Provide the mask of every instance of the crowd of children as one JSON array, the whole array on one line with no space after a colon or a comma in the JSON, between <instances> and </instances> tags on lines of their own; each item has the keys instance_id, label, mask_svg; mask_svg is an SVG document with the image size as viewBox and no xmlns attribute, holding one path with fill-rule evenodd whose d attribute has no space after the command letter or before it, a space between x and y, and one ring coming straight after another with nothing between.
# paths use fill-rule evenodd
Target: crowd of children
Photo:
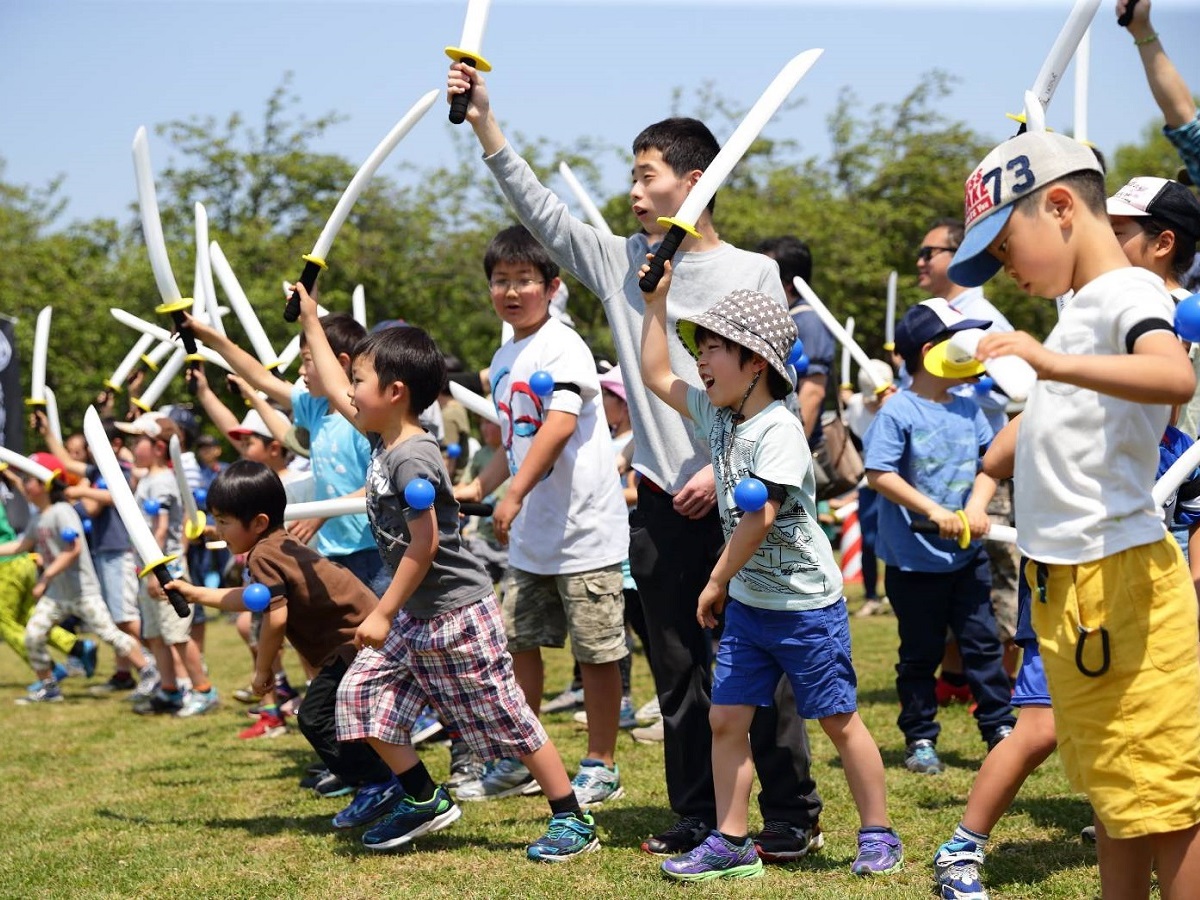
<instances>
[{"instance_id":1,"label":"crowd of children","mask_svg":"<svg viewBox=\"0 0 1200 900\"><path fill-rule=\"evenodd\" d=\"M195 396L211 427L182 407L107 419L105 447L57 437L40 411L33 422L47 449L4 471L5 492L31 509L20 534L0 508L0 628L38 678L18 704L61 703L63 678L96 673L96 643L58 627L69 617L113 649L114 673L95 693L128 692L139 715L204 716L221 702L204 660L203 608L235 614L252 658L249 680L231 696L254 706L243 740L278 737L292 717L320 760L302 783L325 796L349 796L331 827L362 830L364 847L387 852L456 822L463 802L544 793L549 825L525 850L530 860L559 863L600 847L595 809L625 796L617 755L619 728L636 725L629 689L630 627L640 636L655 681L657 714L645 739L663 741L666 796L679 821L641 844L679 882L760 876L764 862L793 862L824 846L804 719L815 719L836 748L859 818L853 875L889 875L904 866L903 842L890 823L880 746L859 715L842 576L817 511L821 401L830 348L815 371L796 371L797 312L788 274L812 274L806 246L794 238L771 239L752 254L721 241L709 205L653 289L642 289L657 240L719 148L697 119L666 118L635 137L630 200L640 233L616 238L574 218L505 140L480 73L462 61L448 72L448 98L462 96L487 166L520 222L493 237L480 266L497 317L512 329L481 381L497 414L474 455L467 414L450 396L446 357L422 328L390 321L370 332L347 314L324 314L300 284L301 381L289 384L206 320L185 316L185 327L228 362L250 409L240 421L198 371ZM1146 897L1153 867L1163 898L1188 897L1200 882L1200 670L1197 663L1200 488L1193 476L1160 507L1150 488L1196 436L1196 356L1172 331L1200 234L1200 200L1179 181L1140 176L1107 198L1099 156L1071 138L1032 128L992 149L965 182L965 221L938 220L917 254L921 284L942 294L911 307L896 324L894 369L875 359L845 413L866 468L857 503L871 533L867 599L878 609L876 554L899 635L895 681L906 770L938 775L939 670L970 690L984 758L960 823L932 860L938 892L945 900L987 900L982 873L988 839L1027 776L1057 748L1072 786L1091 801L1104 896ZM556 711L581 706L588 750L573 778L538 717L545 685L541 649L569 642L579 681L552 702ZM563 268L601 299L620 366L600 372L584 340L552 312ZM1060 319L1044 343L1007 325L980 288L1002 269L1030 296L1059 300ZM995 359L1019 356L1038 376L1018 416L999 390L971 387ZM1016 604L992 584L1012 550L988 554L989 515L1014 518L1022 563ZM434 730L452 739L452 779L438 785L413 746ZM1154 83L1164 84L1145 2L1130 26ZM288 505L359 497L365 513L295 519ZM114 456L137 507L122 509L94 460ZM486 529L464 535L459 503L492 503ZM148 530L164 560L136 559L129 530ZM1193 164L1195 127L1168 120L1168 134ZM301 698L284 671L284 649L295 650L308 682ZM950 352L955 334L984 330L973 359ZM202 534L184 527L190 491L208 518ZM763 828L751 834L749 802L757 772ZM165 561L172 580L163 589L137 567ZM184 492L171 459L172 440L183 445ZM229 439L241 459L225 465L215 432Z\"/></svg>"}]
</instances>

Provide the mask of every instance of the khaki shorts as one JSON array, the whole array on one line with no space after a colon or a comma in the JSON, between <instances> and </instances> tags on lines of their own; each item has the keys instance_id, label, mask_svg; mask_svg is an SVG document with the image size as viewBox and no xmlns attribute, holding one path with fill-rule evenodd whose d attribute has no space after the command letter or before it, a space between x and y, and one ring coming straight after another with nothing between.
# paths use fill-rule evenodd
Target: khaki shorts
<instances>
[{"instance_id":1,"label":"khaki shorts","mask_svg":"<svg viewBox=\"0 0 1200 900\"><path fill-rule=\"evenodd\" d=\"M1088 564L1044 566L1041 580L1033 563L1025 571L1033 587L1032 617L1046 671L1058 737L1059 752L1073 788L1086 794L1101 822L1113 838L1132 838L1183 830L1200 822L1200 666L1197 662L1197 597L1176 542L1168 535L1158 542L1130 549ZM1101 626L1107 633L1108 647L1105 651Z\"/></svg>"},{"instance_id":2,"label":"khaki shorts","mask_svg":"<svg viewBox=\"0 0 1200 900\"><path fill-rule=\"evenodd\" d=\"M155 578L151 573L139 580L138 591L138 600L141 616L141 635L143 640L160 638L168 645L184 644L189 641L194 608L190 606L187 618L180 618L171 604L165 597L161 600L150 597L147 586L147 579ZM172 574L180 578L179 573L173 569Z\"/></svg>"},{"instance_id":3,"label":"khaki shorts","mask_svg":"<svg viewBox=\"0 0 1200 900\"><path fill-rule=\"evenodd\" d=\"M625 637L622 565L616 564L605 568L564 575L538 575L511 568L506 571L501 583L503 619L510 652L517 653L543 647L563 647L569 635L574 659L583 664L601 664L618 661L628 655Z\"/></svg>"}]
</instances>

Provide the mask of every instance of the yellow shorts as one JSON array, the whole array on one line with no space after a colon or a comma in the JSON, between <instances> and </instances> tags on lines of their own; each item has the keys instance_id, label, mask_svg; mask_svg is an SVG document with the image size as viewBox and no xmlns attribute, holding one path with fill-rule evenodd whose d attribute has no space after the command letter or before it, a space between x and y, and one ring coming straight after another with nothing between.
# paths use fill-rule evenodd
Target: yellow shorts
<instances>
[{"instance_id":1,"label":"yellow shorts","mask_svg":"<svg viewBox=\"0 0 1200 900\"><path fill-rule=\"evenodd\" d=\"M1176 542L1168 536L1161 541L1131 549L1082 565L1048 565L1039 580L1035 562L1025 569L1033 590L1032 616L1049 685L1060 755L1073 789L1086 794L1111 837L1130 838L1183 830L1200 822L1200 666L1197 655L1197 596Z\"/></svg>"}]
</instances>

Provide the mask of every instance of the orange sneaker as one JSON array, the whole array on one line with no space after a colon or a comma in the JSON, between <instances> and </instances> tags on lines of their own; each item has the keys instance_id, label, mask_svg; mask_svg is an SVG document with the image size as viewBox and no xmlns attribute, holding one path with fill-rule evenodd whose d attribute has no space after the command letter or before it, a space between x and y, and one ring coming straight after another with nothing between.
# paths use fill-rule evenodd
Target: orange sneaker
<instances>
[{"instance_id":1,"label":"orange sneaker","mask_svg":"<svg viewBox=\"0 0 1200 900\"><path fill-rule=\"evenodd\" d=\"M283 717L271 713L263 712L254 724L242 730L237 737L241 739L274 738L287 733L287 727Z\"/></svg>"}]
</instances>

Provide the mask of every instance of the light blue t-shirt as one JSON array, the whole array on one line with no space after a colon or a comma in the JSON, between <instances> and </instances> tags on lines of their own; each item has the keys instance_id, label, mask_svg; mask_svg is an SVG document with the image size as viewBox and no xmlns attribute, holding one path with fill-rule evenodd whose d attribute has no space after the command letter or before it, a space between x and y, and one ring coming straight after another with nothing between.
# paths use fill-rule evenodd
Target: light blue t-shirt
<instances>
[{"instance_id":1,"label":"light blue t-shirt","mask_svg":"<svg viewBox=\"0 0 1200 900\"><path fill-rule=\"evenodd\" d=\"M865 469L898 473L909 484L950 511L964 508L979 470L981 454L994 437L986 417L975 402L955 395L947 404L926 399L903 389L885 403L864 435ZM942 572L960 569L976 556L981 542L973 541L965 551L954 541L912 532L910 522L922 518L880 494L877 505L876 554L887 563L904 571Z\"/></svg>"},{"instance_id":2,"label":"light blue t-shirt","mask_svg":"<svg viewBox=\"0 0 1200 900\"><path fill-rule=\"evenodd\" d=\"M315 397L302 387L296 387L292 394L293 421L296 426L306 428L310 435L310 459L314 482L314 501L341 497L363 488L371 455L369 442L351 423L338 413L330 412L328 399ZM346 556L365 549L376 549L366 514L335 517L326 521L317 534L316 550L326 557Z\"/></svg>"},{"instance_id":3,"label":"light blue t-shirt","mask_svg":"<svg viewBox=\"0 0 1200 900\"><path fill-rule=\"evenodd\" d=\"M778 401L738 425L731 441L732 410L713 406L704 391L689 386L688 405L697 438L708 441L713 462L717 503L725 536L728 540L742 515L734 500L734 488L744 478L752 476L784 487L787 494L761 547L729 583L728 596L750 606L764 609L797 611L823 608L841 600L843 582L828 539L818 525L815 497L815 473L803 426L798 417Z\"/></svg>"}]
</instances>

